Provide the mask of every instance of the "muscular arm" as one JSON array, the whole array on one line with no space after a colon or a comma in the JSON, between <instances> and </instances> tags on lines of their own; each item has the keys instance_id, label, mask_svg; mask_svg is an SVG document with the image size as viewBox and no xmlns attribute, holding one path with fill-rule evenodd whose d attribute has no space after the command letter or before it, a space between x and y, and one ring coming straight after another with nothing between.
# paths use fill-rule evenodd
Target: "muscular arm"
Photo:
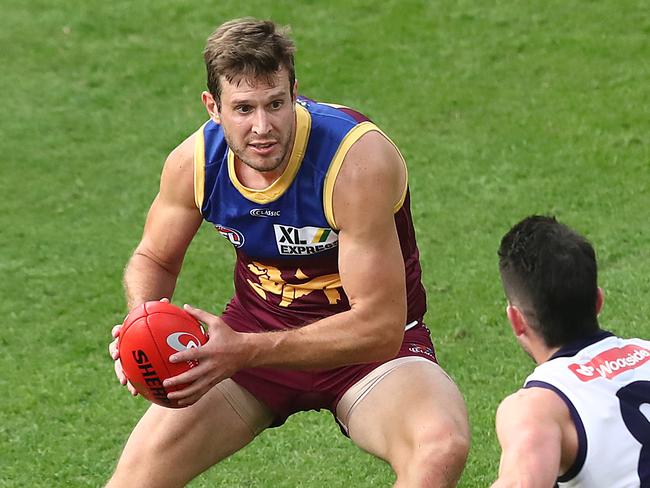
<instances>
[{"instance_id":1,"label":"muscular arm","mask_svg":"<svg viewBox=\"0 0 650 488\"><path fill-rule=\"evenodd\" d=\"M406 316L406 294L403 259L395 226L393 208L404 187L406 175L403 163L394 147L378 132L369 132L352 147L343 164L334 188L334 214L339 230L339 270L341 281L350 302L350 310L318 321L305 327L291 331L252 336L250 345L254 354L250 363L254 366L276 366L298 368L329 368L347 364L384 360L395 355L402 341Z\"/></svg>"},{"instance_id":2,"label":"muscular arm","mask_svg":"<svg viewBox=\"0 0 650 488\"><path fill-rule=\"evenodd\" d=\"M167 159L162 173L159 193L154 200L148 214L142 238L127 265L124 276L124 285L129 309L148 300L155 300L172 295L185 253L201 222L201 215L194 203L193 182L193 137L190 137L172 152Z\"/></svg>"},{"instance_id":3,"label":"muscular arm","mask_svg":"<svg viewBox=\"0 0 650 488\"><path fill-rule=\"evenodd\" d=\"M159 193L154 200L148 214L142 239L128 262L124 276L124 285L129 309L149 300L157 300L172 295L185 253L201 222L201 215L194 203L193 180L193 137L190 137L172 152L167 159L162 173ZM109 345L109 353L114 361L115 373L122 385L127 385L131 394L137 395L135 388L128 383L122 368L117 345L120 326L116 325L112 330L113 341Z\"/></svg>"},{"instance_id":4,"label":"muscular arm","mask_svg":"<svg viewBox=\"0 0 650 488\"><path fill-rule=\"evenodd\" d=\"M397 353L402 342L406 317L406 293L404 265L394 220L394 205L400 198L406 183L406 169L395 147L378 132L369 132L360 138L347 154L334 187L333 200L334 215L339 229L339 274L351 306L350 310L319 320L302 328L278 332L243 334L233 332L219 318L200 310L187 307L190 312L209 326L210 338L206 346L174 354L174 362L198 358L200 365L185 373L165 382L166 386L195 382L183 391L170 394L170 398L187 398L189 403L194 402L213 385L244 367L273 367L295 369L318 369L390 359Z\"/></svg>"},{"instance_id":5,"label":"muscular arm","mask_svg":"<svg viewBox=\"0 0 650 488\"><path fill-rule=\"evenodd\" d=\"M499 476L491 488L507 488L511 487L532 488L550 488L554 486L558 476L568 470L575 459L577 447L577 435L567 407L555 392L541 388L523 389L508 397L501 404L497 412L496 425L498 437L502 448Z\"/></svg>"}]
</instances>

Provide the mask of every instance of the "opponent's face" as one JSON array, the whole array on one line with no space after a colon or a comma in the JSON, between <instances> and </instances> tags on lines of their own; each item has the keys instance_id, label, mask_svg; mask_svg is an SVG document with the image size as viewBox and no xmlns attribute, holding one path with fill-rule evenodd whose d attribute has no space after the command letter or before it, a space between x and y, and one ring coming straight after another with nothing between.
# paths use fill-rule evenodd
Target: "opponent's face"
<instances>
[{"instance_id":1,"label":"opponent's face","mask_svg":"<svg viewBox=\"0 0 650 488\"><path fill-rule=\"evenodd\" d=\"M288 71L282 69L270 80L235 80L231 83L222 76L221 81L221 106L218 112L218 117L223 129L227 143L239 160L256 171L263 172L282 171L288 161L295 131L295 92L291 94Z\"/></svg>"}]
</instances>

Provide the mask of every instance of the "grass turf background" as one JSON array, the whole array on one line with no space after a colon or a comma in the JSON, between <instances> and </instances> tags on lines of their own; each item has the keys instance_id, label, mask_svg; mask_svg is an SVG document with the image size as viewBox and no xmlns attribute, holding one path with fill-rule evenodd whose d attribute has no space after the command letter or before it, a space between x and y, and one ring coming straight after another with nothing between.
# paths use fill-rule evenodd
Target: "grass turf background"
<instances>
[{"instance_id":1,"label":"grass turf background","mask_svg":"<svg viewBox=\"0 0 650 488\"><path fill-rule=\"evenodd\" d=\"M0 0L0 86L2 114L0 121L0 316L5 317L0 331L0 486L99 486L107 478L133 424L147 406L144 401L131 399L116 383L106 351L111 327L125 315L120 281L122 268L136 243L166 154L206 118L198 96L205 82L200 50L213 27L230 18L252 15L291 25L298 46L297 71L301 92L313 98L350 105L365 112L398 143L409 164L413 208L429 300L428 320L442 364L458 383L468 402L474 442L460 487L486 487L496 476L499 452L492 427L498 400L518 387L532 365L515 344L505 320L494 254L501 235L516 221L531 213L551 213L593 239L600 259L600 282L608 296L602 316L603 326L623 335L650 336L648 321L649 262L650 70L649 55L650 14L643 1L419 1L245 2L150 1L130 2ZM283 428L265 432L252 445L195 480L190 486L251 487L389 486L393 478L389 467L356 449L339 431L326 412L295 415ZM174 301L219 310L230 296L233 252L206 226L191 247Z\"/></svg>"}]
</instances>

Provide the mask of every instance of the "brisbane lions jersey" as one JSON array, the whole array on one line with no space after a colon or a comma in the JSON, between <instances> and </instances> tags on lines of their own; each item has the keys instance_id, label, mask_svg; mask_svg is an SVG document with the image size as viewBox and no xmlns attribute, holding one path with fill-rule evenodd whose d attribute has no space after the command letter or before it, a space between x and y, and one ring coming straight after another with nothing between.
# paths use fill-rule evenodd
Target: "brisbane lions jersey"
<instances>
[{"instance_id":1,"label":"brisbane lions jersey","mask_svg":"<svg viewBox=\"0 0 650 488\"><path fill-rule=\"evenodd\" d=\"M235 296L228 307L241 307L256 319L260 330L278 330L303 326L330 315L350 309L348 299L342 287L338 270L338 231L332 208L332 195L337 175L350 148L361 136L370 131L382 132L366 117L349 108L318 103L299 97L296 106L296 132L287 167L279 179L262 191L247 188L239 181L235 171L235 155L229 148L220 125L210 120L196 133L195 152L195 201L205 220L213 224L216 230L234 246L237 256L234 275ZM408 184L394 207L395 221L405 266L408 304L408 323L421 320L426 310L425 294L421 281L421 270L409 205Z\"/></svg>"},{"instance_id":2,"label":"brisbane lions jersey","mask_svg":"<svg viewBox=\"0 0 650 488\"><path fill-rule=\"evenodd\" d=\"M561 348L550 360L538 366L525 382L525 388L538 387L547 388L556 392L568 406L577 430L579 443L578 453L574 466L557 480L560 487L617 488L650 487L650 342L639 339L621 339L604 330L593 338Z\"/></svg>"}]
</instances>

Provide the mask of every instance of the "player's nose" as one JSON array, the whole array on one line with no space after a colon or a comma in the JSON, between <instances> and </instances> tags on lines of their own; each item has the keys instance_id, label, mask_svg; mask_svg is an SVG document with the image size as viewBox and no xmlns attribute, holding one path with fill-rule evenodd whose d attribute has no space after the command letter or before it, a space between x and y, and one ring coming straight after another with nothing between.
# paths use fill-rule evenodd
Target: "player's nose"
<instances>
[{"instance_id":1,"label":"player's nose","mask_svg":"<svg viewBox=\"0 0 650 488\"><path fill-rule=\"evenodd\" d=\"M268 113L264 110L257 110L254 115L252 131L256 134L268 134L271 130L271 126L270 119Z\"/></svg>"}]
</instances>

